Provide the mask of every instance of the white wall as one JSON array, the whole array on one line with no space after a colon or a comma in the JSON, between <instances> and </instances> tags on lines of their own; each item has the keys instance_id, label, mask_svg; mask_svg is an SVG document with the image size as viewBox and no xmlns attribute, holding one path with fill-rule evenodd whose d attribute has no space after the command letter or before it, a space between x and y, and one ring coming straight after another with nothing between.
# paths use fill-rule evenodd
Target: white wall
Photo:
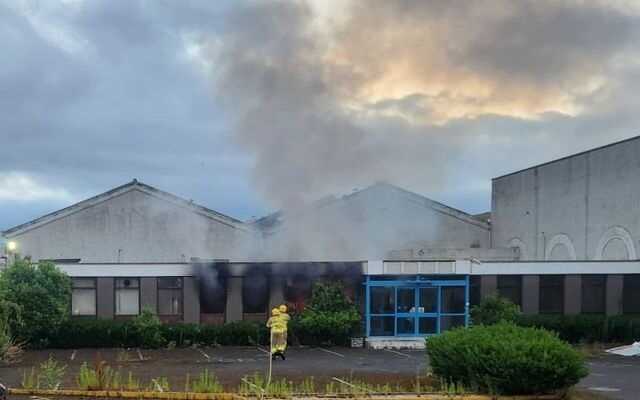
<instances>
[{"instance_id":1,"label":"white wall","mask_svg":"<svg viewBox=\"0 0 640 400\"><path fill-rule=\"evenodd\" d=\"M18 243L21 256L31 256L34 260L51 259L82 258L82 262L178 262L189 261L191 257L214 258L228 258L233 256L232 252L234 245L248 234L232 226L198 214L187 208L165 201L138 189L129 191L98 204L25 232L11 238Z\"/></svg>"},{"instance_id":2,"label":"white wall","mask_svg":"<svg viewBox=\"0 0 640 400\"><path fill-rule=\"evenodd\" d=\"M493 180L492 244L496 247L506 246L519 240L527 247L527 259L541 260L546 259L623 259L634 258L640 236L640 186L637 181L640 174L640 138L631 140L526 170Z\"/></svg>"}]
</instances>

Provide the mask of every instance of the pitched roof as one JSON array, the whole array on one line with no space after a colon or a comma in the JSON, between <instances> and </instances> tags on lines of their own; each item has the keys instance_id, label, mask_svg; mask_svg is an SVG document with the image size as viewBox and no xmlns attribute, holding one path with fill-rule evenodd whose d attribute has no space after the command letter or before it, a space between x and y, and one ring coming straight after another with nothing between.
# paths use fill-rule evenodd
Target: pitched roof
<instances>
[{"instance_id":1,"label":"pitched roof","mask_svg":"<svg viewBox=\"0 0 640 400\"><path fill-rule=\"evenodd\" d=\"M243 222L239 220L194 203L193 201L187 200L134 179L130 182L110 190L57 211L48 214L20 225L13 227L1 232L4 236L9 237L35 228L93 206L133 190L137 190L145 193L160 199L188 209L196 213L228 225L240 228L246 226Z\"/></svg>"},{"instance_id":2,"label":"pitched roof","mask_svg":"<svg viewBox=\"0 0 640 400\"><path fill-rule=\"evenodd\" d=\"M377 188L385 188L395 191L415 200L436 211L486 229L490 229L490 224L485 220L431 199L416 193L385 182L378 182L361 190L344 195L340 197L328 196L311 204L309 209L318 208L341 201L348 200L353 197ZM281 225L286 217L287 212L281 210L260 218L252 223L259 229L266 230L271 230L276 228Z\"/></svg>"}]
</instances>

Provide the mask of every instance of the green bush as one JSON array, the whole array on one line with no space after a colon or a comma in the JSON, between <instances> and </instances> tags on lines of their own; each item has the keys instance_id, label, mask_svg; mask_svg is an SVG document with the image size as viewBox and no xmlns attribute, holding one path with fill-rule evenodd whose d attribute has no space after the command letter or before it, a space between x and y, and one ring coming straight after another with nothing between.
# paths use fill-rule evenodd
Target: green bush
<instances>
[{"instance_id":1,"label":"green bush","mask_svg":"<svg viewBox=\"0 0 640 400\"><path fill-rule=\"evenodd\" d=\"M163 324L161 327L161 334L168 343L172 343L179 347L189 346L198 343L199 337L201 330L201 326L197 324Z\"/></svg>"},{"instance_id":2,"label":"green bush","mask_svg":"<svg viewBox=\"0 0 640 400\"><path fill-rule=\"evenodd\" d=\"M543 328L557 333L561 339L572 343L605 341L609 341L607 330L607 318L603 315L590 315L586 314L570 315L522 315L518 317L517 324L521 326Z\"/></svg>"},{"instance_id":3,"label":"green bush","mask_svg":"<svg viewBox=\"0 0 640 400\"><path fill-rule=\"evenodd\" d=\"M493 394L517 395L549 393L570 387L588 374L582 355L554 334L541 329L520 327L513 324L505 322L486 326L480 325L465 329L455 329L427 339L427 351L434 374L448 383L459 383L472 390Z\"/></svg>"},{"instance_id":4,"label":"green bush","mask_svg":"<svg viewBox=\"0 0 640 400\"><path fill-rule=\"evenodd\" d=\"M347 345L352 337L359 328L361 323L361 317L356 307L344 294L343 286L338 283L314 283L310 305L300 314L294 317L290 325L292 333L301 343L312 345Z\"/></svg>"},{"instance_id":5,"label":"green bush","mask_svg":"<svg viewBox=\"0 0 640 400\"><path fill-rule=\"evenodd\" d=\"M478 325L491 325L500 322L515 322L520 314L520 310L519 307L507 299L496 296L490 296L483 299L479 305L472 307L470 314L472 323Z\"/></svg>"},{"instance_id":6,"label":"green bush","mask_svg":"<svg viewBox=\"0 0 640 400\"><path fill-rule=\"evenodd\" d=\"M136 337L139 346L145 348L158 348L165 345L166 341L162 334L161 326L162 324L158 317L150 309L144 309L141 314L135 317L132 321L133 332Z\"/></svg>"},{"instance_id":7,"label":"green bush","mask_svg":"<svg viewBox=\"0 0 640 400\"><path fill-rule=\"evenodd\" d=\"M47 346L48 343L40 341L46 338L48 333L57 329L69 316L71 292L71 279L65 274L56 268L54 264L46 262L33 264L25 260L19 260L0 273L0 296L3 300L17 305L19 312L20 318L10 318L8 322L11 333L21 340L27 341L33 346Z\"/></svg>"}]
</instances>

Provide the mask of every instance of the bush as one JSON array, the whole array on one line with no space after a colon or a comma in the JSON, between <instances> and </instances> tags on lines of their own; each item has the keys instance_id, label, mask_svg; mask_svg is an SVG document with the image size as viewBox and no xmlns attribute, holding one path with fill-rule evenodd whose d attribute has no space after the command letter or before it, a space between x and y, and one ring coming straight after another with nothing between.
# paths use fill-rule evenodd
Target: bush
<instances>
[{"instance_id":1,"label":"bush","mask_svg":"<svg viewBox=\"0 0 640 400\"><path fill-rule=\"evenodd\" d=\"M470 315L473 324L482 325L491 325L500 322L515 322L518 317L521 313L519 307L507 299L497 296L490 296L483 299L479 305L472 307Z\"/></svg>"},{"instance_id":2,"label":"bush","mask_svg":"<svg viewBox=\"0 0 640 400\"><path fill-rule=\"evenodd\" d=\"M310 305L299 315L294 318L290 324L293 336L297 337L300 343L314 345L347 345L351 338L360 327L361 317L356 307L344 294L342 285L338 283L314 283Z\"/></svg>"},{"instance_id":3,"label":"bush","mask_svg":"<svg viewBox=\"0 0 640 400\"><path fill-rule=\"evenodd\" d=\"M20 318L10 318L8 322L11 333L21 340L27 341L34 346L45 346L49 343L39 341L55 330L68 318L70 306L71 290L71 281L68 276L56 268L54 264L46 262L32 265L29 261L19 260L5 270L0 275L0 296L3 300L17 305L19 312Z\"/></svg>"},{"instance_id":4,"label":"bush","mask_svg":"<svg viewBox=\"0 0 640 400\"><path fill-rule=\"evenodd\" d=\"M581 354L550 332L540 329L519 327L513 324L504 322L488 326L476 326L466 329L455 329L427 339L427 351L434 374L449 383L459 383L470 389L491 394L520 395L549 393L570 387L586 376L588 372Z\"/></svg>"},{"instance_id":5,"label":"bush","mask_svg":"<svg viewBox=\"0 0 640 400\"><path fill-rule=\"evenodd\" d=\"M145 348L158 348L165 345L166 341L162 334L161 325L162 324L158 317L149 309L144 309L141 314L135 317L132 322L133 333L136 337L138 346Z\"/></svg>"}]
</instances>

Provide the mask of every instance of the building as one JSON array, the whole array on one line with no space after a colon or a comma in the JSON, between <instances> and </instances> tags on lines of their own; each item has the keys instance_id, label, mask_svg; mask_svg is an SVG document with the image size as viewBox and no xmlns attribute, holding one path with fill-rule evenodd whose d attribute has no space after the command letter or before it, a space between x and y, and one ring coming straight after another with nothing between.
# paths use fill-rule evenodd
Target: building
<instances>
[{"instance_id":1,"label":"building","mask_svg":"<svg viewBox=\"0 0 640 400\"><path fill-rule=\"evenodd\" d=\"M302 307L315 280L340 280L364 312L363 328L371 343L385 344L388 339L409 341L467 323L469 306L496 292L520 305L525 313L573 314L596 313L611 315L640 312L640 262L636 254L640 232L640 188L634 180L640 170L640 136L493 179L491 214L474 216L388 184L380 183L345 196L327 198L301 209L281 211L255 221L242 222L134 180L128 184L4 232L6 240L34 260L53 260L74 279L72 315L106 318L128 318L147 306L164 320L207 323L241 320L264 320L271 306L285 302L295 308Z\"/></svg>"},{"instance_id":2,"label":"building","mask_svg":"<svg viewBox=\"0 0 640 400\"><path fill-rule=\"evenodd\" d=\"M640 136L587 151L493 179L492 184L492 247L517 247L523 260L637 260L637 250L640 237L640 189L636 177L640 176Z\"/></svg>"}]
</instances>

